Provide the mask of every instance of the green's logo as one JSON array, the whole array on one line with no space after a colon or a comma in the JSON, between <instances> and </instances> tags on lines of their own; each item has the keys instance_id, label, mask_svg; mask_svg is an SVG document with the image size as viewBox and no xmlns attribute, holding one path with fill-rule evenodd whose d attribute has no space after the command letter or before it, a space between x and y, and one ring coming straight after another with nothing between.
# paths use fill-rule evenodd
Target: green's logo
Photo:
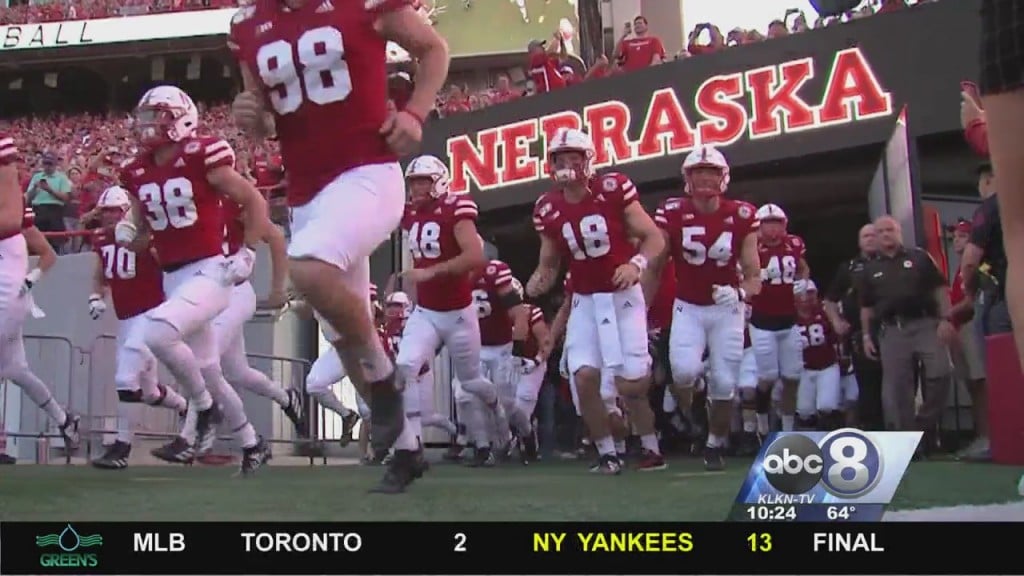
<instances>
[{"instance_id":1,"label":"green's logo","mask_svg":"<svg viewBox=\"0 0 1024 576\"><path fill-rule=\"evenodd\" d=\"M40 555L40 565L46 567L98 567L97 553L83 551L82 549L97 548L103 545L103 537L97 534L85 536L79 535L69 523L59 534L54 533L36 536L36 546L42 548L57 547L61 552L45 552Z\"/></svg>"}]
</instances>

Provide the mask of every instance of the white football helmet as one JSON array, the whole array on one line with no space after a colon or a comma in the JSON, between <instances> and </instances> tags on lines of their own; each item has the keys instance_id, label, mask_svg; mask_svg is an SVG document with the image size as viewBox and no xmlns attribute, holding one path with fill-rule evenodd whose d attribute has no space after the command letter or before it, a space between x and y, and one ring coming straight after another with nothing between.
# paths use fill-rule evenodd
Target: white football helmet
<instances>
[{"instance_id":1,"label":"white football helmet","mask_svg":"<svg viewBox=\"0 0 1024 576\"><path fill-rule=\"evenodd\" d=\"M755 216L758 221L774 220L777 221L788 222L788 217L780 206L772 203L764 205L757 209Z\"/></svg>"},{"instance_id":2,"label":"white football helmet","mask_svg":"<svg viewBox=\"0 0 1024 576\"><path fill-rule=\"evenodd\" d=\"M129 194L125 189L119 186L113 186L106 189L100 196L97 202L97 207L101 209L119 209L124 212L131 208L132 205Z\"/></svg>"},{"instance_id":3,"label":"white football helmet","mask_svg":"<svg viewBox=\"0 0 1024 576\"><path fill-rule=\"evenodd\" d=\"M759 233L762 240L766 241L770 244L775 244L785 237L788 223L788 219L784 211L778 205L769 203L762 206L756 211L755 216L760 224Z\"/></svg>"},{"instance_id":4,"label":"white football helmet","mask_svg":"<svg viewBox=\"0 0 1024 576\"><path fill-rule=\"evenodd\" d=\"M146 146L154 146L183 140L193 135L199 124L199 115L197 107L189 95L178 87L167 85L153 87L143 95L135 109L133 125L140 143Z\"/></svg>"},{"instance_id":5,"label":"white football helmet","mask_svg":"<svg viewBox=\"0 0 1024 576\"><path fill-rule=\"evenodd\" d=\"M701 145L697 147L685 158L681 168L682 175L684 179L686 193L700 197L707 197L720 195L726 192L730 179L730 168L724 155L712 146ZM713 179L703 178L694 178L693 171L699 168L713 168L718 170L719 176Z\"/></svg>"},{"instance_id":6,"label":"white football helmet","mask_svg":"<svg viewBox=\"0 0 1024 576\"><path fill-rule=\"evenodd\" d=\"M400 307L399 317L407 319L411 311L412 305L410 298L404 291L396 291L387 296L386 303L385 302L387 308Z\"/></svg>"},{"instance_id":7,"label":"white football helmet","mask_svg":"<svg viewBox=\"0 0 1024 576\"><path fill-rule=\"evenodd\" d=\"M511 283L513 288L520 297L520 299L525 299L525 294L523 286L519 280L513 277Z\"/></svg>"},{"instance_id":8,"label":"white football helmet","mask_svg":"<svg viewBox=\"0 0 1024 576\"><path fill-rule=\"evenodd\" d=\"M563 128L558 130L548 143L547 156L551 177L558 183L563 184L587 180L593 175L592 162L595 155L595 150L593 142L590 136L582 130ZM584 157L581 162L558 161L557 155L568 152L579 153Z\"/></svg>"},{"instance_id":9,"label":"white football helmet","mask_svg":"<svg viewBox=\"0 0 1024 576\"><path fill-rule=\"evenodd\" d=\"M406 168L405 177L409 186L410 202L414 204L420 204L432 199L440 198L448 194L450 180L448 167L438 158L431 155L422 155L413 159ZM430 180L431 184L429 188L422 191L411 183L410 180Z\"/></svg>"}]
</instances>

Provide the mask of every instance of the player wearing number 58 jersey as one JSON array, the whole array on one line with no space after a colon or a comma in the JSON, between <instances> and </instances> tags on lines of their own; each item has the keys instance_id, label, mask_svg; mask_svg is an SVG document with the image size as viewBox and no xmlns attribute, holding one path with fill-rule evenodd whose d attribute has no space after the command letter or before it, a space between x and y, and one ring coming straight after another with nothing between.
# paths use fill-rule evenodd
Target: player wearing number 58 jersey
<instances>
[{"instance_id":1,"label":"player wearing number 58 jersey","mask_svg":"<svg viewBox=\"0 0 1024 576\"><path fill-rule=\"evenodd\" d=\"M145 314L164 302L163 273L153 250L147 245L136 251L117 245L113 236L114 227L132 205L127 190L116 186L103 191L96 206L100 211L100 227L94 232L92 244L98 257L89 307L92 318L99 319L106 310L106 295L109 294L118 323L115 381L118 399L117 412L117 438L103 455L93 461L94 466L105 469L121 469L126 467L131 450L135 427L140 423L143 405L158 406L174 410L184 417L186 402L177 392L158 383L156 359L144 343Z\"/></svg>"},{"instance_id":2,"label":"player wearing number 58 jersey","mask_svg":"<svg viewBox=\"0 0 1024 576\"><path fill-rule=\"evenodd\" d=\"M236 391L224 380L211 321L228 306L232 286L237 282L222 252L224 224L220 197L224 196L240 205L245 216L247 237L261 238L270 224L265 200L247 180L236 172L233 148L223 139L195 136L199 121L197 106L184 91L172 86L158 86L145 93L136 109L134 122L140 153L122 165L121 182L133 199L133 207L113 229L118 245L135 248L148 237L159 254L166 300L145 314L144 342L183 387L196 412L197 446L207 445L220 414L218 404L223 406L228 427L235 432L243 448L242 472L254 472L270 454L267 447L249 424ZM176 461L187 460L195 448L176 440L159 452L173 455Z\"/></svg>"},{"instance_id":3,"label":"player wearing number 58 jersey","mask_svg":"<svg viewBox=\"0 0 1024 576\"><path fill-rule=\"evenodd\" d=\"M802 350L803 371L799 383L796 407L797 415L803 420L816 418L818 429L828 431L840 428L844 423L841 411L843 407L841 377L838 350L838 339L818 298L817 290L812 281L808 281L806 288L797 298L798 315L796 329ZM810 422L802 422L805 428L810 427Z\"/></svg>"},{"instance_id":4,"label":"player wearing number 58 jersey","mask_svg":"<svg viewBox=\"0 0 1024 576\"><path fill-rule=\"evenodd\" d=\"M477 310L472 297L475 271L486 265L482 242L476 230L477 206L469 196L450 194L448 168L435 156L421 156L412 160L405 173L411 197L402 220L402 231L415 268L404 272L403 278L415 284L416 305L405 325L396 363L401 378L407 382L413 382L424 364L432 359L442 345L448 348L455 375L461 386L460 398L461 418L466 422L467 432L476 443L477 449L474 462L490 461L489 447L493 429L504 417L495 386L482 372L480 328ZM409 443L395 446L405 451L418 448L419 426L415 419L410 419L416 429L416 435L400 441Z\"/></svg>"},{"instance_id":5,"label":"player wearing number 58 jersey","mask_svg":"<svg viewBox=\"0 0 1024 576\"><path fill-rule=\"evenodd\" d=\"M689 409L696 381L703 371L702 356L708 350L711 376L708 380L708 396L710 400L708 447L705 451L705 466L712 471L724 468L723 447L730 430L733 394L738 385L743 352L746 297L755 295L760 289L760 270L757 259L757 223L753 206L744 202L723 198L729 183L729 166L724 156L712 147L700 146L688 155L681 167L687 196L666 199L654 216L665 237L677 273L677 294L670 337L669 352L675 395L684 413Z\"/></svg>"},{"instance_id":6,"label":"player wearing number 58 jersey","mask_svg":"<svg viewBox=\"0 0 1024 576\"><path fill-rule=\"evenodd\" d=\"M753 299L750 329L759 376L758 395L768 395L780 377L783 384L781 409L784 431L793 431L798 387L802 370L800 339L795 327L797 313L794 296L804 293L809 271L805 258L806 247L802 239L787 232L787 215L777 204L764 204L755 213L759 223L759 254L762 284L761 292Z\"/></svg>"},{"instance_id":7,"label":"player wearing number 58 jersey","mask_svg":"<svg viewBox=\"0 0 1024 576\"><path fill-rule=\"evenodd\" d=\"M257 138L276 133L289 179L288 200L293 209L289 251L291 280L325 322L321 325L361 395L371 401L373 438L389 446L400 436L404 420L401 396L395 385L395 371L364 308L368 300L370 255L400 223L406 193L398 156L414 152L422 137L422 125L447 77L448 53L444 40L411 7L408 0L257 0L239 10L231 22L228 44L239 61L245 91L236 97L232 111L238 124ZM388 109L386 50L389 39L406 48L417 61L417 84L402 110ZM412 466L409 452L398 451L395 466ZM393 492L393 485L384 485L380 491Z\"/></svg>"},{"instance_id":8,"label":"player wearing number 58 jersey","mask_svg":"<svg viewBox=\"0 0 1024 576\"><path fill-rule=\"evenodd\" d=\"M639 280L649 261L658 257L665 247L653 221L638 201L639 194L633 183L621 173L594 174L591 166L595 150L590 136L579 130L561 129L548 141L548 164L558 188L541 196L536 203L532 221L541 238L539 264L526 289L534 297L550 290L563 261L567 261L574 289L572 306L566 326L565 345L569 373L575 376L582 414L602 458L597 469L603 473L618 473L619 464L600 393L602 369L614 372L617 384L642 440L645 453L642 469L664 468L654 429L654 416L647 399L650 376L650 358L647 345L646 305ZM638 248L633 247L632 239L640 240Z\"/></svg>"}]
</instances>

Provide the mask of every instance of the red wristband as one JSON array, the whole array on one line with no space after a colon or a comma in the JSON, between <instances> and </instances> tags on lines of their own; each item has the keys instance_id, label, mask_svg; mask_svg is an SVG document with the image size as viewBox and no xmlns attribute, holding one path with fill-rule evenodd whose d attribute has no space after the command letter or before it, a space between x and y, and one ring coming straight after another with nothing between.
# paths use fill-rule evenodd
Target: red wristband
<instances>
[{"instance_id":1,"label":"red wristband","mask_svg":"<svg viewBox=\"0 0 1024 576\"><path fill-rule=\"evenodd\" d=\"M409 109L403 109L400 111L412 117L418 121L421 126L425 123L425 118L421 116L413 111Z\"/></svg>"}]
</instances>

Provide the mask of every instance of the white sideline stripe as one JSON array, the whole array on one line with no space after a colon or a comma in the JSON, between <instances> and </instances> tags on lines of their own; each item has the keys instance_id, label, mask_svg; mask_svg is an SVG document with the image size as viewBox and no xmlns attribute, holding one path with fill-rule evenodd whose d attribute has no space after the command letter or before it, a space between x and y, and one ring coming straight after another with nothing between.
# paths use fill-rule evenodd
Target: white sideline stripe
<instances>
[{"instance_id":1,"label":"white sideline stripe","mask_svg":"<svg viewBox=\"0 0 1024 576\"><path fill-rule=\"evenodd\" d=\"M970 522L974 521L995 522L1015 522L1024 521L1024 502L1019 500L1001 504L983 505L968 505L948 507L941 507L911 510L889 511L883 517L883 521L951 521Z\"/></svg>"}]
</instances>

